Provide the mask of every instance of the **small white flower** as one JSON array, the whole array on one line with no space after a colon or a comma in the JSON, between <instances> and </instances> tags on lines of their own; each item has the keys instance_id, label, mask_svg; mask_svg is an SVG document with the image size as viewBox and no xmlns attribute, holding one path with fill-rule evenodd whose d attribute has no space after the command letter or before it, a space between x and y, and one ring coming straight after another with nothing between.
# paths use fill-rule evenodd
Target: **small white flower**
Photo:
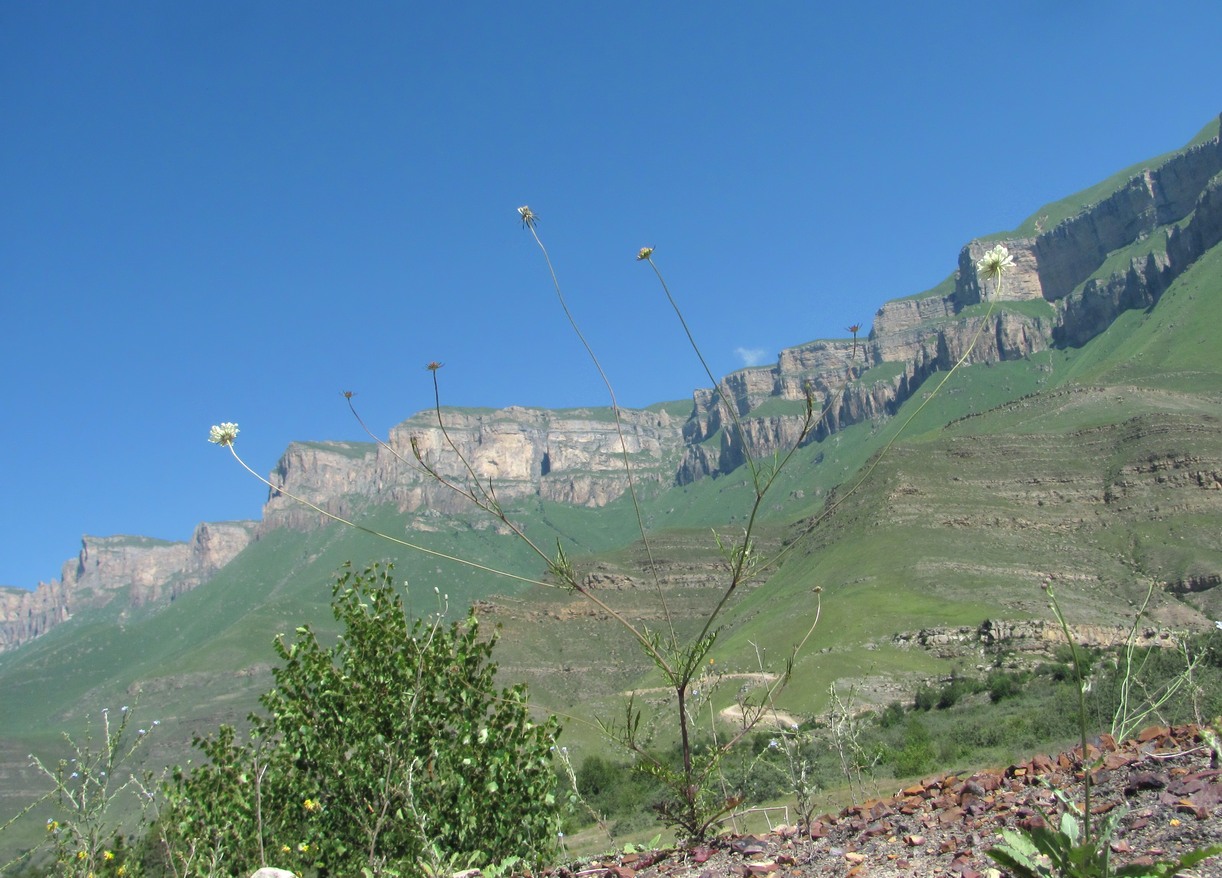
<instances>
[{"instance_id":1,"label":"small white flower","mask_svg":"<svg viewBox=\"0 0 1222 878\"><path fill-rule=\"evenodd\" d=\"M1004 273L1012 267L1014 263L1013 257L1004 245L999 244L990 250L986 251L982 257L976 264L978 274L982 280L993 279L999 281Z\"/></svg>"},{"instance_id":2,"label":"small white flower","mask_svg":"<svg viewBox=\"0 0 1222 878\"><path fill-rule=\"evenodd\" d=\"M517 209L524 227L531 228L539 219L538 215L533 212L529 206L523 205Z\"/></svg>"},{"instance_id":3,"label":"small white flower","mask_svg":"<svg viewBox=\"0 0 1222 878\"><path fill-rule=\"evenodd\" d=\"M776 739L770 739L768 746L771 749L776 749L780 746Z\"/></svg>"},{"instance_id":4,"label":"small white flower","mask_svg":"<svg viewBox=\"0 0 1222 878\"><path fill-rule=\"evenodd\" d=\"M238 424L230 422L225 422L211 427L208 441L212 443L224 446L231 446L239 432Z\"/></svg>"},{"instance_id":5,"label":"small white flower","mask_svg":"<svg viewBox=\"0 0 1222 878\"><path fill-rule=\"evenodd\" d=\"M1222 630L1222 620L1219 620L1214 622L1217 629Z\"/></svg>"}]
</instances>

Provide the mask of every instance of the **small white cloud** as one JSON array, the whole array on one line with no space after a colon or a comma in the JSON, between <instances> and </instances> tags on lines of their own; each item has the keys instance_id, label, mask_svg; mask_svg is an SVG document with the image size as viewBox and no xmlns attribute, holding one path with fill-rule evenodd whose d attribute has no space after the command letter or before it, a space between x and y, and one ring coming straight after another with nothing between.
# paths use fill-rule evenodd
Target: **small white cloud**
<instances>
[{"instance_id":1,"label":"small white cloud","mask_svg":"<svg viewBox=\"0 0 1222 878\"><path fill-rule=\"evenodd\" d=\"M764 360L768 353L765 349L740 347L734 349L735 355L742 361L743 365L748 367L758 365Z\"/></svg>"}]
</instances>

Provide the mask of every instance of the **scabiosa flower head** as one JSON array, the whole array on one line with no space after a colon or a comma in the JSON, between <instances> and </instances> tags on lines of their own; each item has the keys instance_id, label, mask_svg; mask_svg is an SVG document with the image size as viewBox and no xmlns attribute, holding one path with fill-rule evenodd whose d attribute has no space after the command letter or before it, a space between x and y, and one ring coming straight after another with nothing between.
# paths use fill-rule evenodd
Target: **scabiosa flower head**
<instances>
[{"instance_id":1,"label":"scabiosa flower head","mask_svg":"<svg viewBox=\"0 0 1222 878\"><path fill-rule=\"evenodd\" d=\"M982 257L976 264L977 271L981 279L986 280L990 279L999 281L1004 273L1012 267L1014 263L1013 257L1004 245L999 244L990 250L986 251Z\"/></svg>"},{"instance_id":2,"label":"scabiosa flower head","mask_svg":"<svg viewBox=\"0 0 1222 878\"><path fill-rule=\"evenodd\" d=\"M654 247L642 247L638 252L636 259L639 261L644 260L648 260L651 256L654 250Z\"/></svg>"},{"instance_id":3,"label":"scabiosa flower head","mask_svg":"<svg viewBox=\"0 0 1222 878\"><path fill-rule=\"evenodd\" d=\"M539 219L538 215L533 212L529 206L523 205L517 209L524 227L531 228Z\"/></svg>"},{"instance_id":4,"label":"scabiosa flower head","mask_svg":"<svg viewBox=\"0 0 1222 878\"><path fill-rule=\"evenodd\" d=\"M230 422L225 422L211 427L208 441L222 446L232 446L233 443L239 431L238 424Z\"/></svg>"}]
</instances>

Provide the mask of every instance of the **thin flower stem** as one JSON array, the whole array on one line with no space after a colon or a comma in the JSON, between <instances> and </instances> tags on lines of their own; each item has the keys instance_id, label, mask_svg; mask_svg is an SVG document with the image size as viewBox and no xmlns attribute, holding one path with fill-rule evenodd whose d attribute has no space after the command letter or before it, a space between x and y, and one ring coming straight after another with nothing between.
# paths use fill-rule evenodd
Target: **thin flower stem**
<instances>
[{"instance_id":1,"label":"thin flower stem","mask_svg":"<svg viewBox=\"0 0 1222 878\"><path fill-rule=\"evenodd\" d=\"M434 410L439 429L447 443L460 460L470 476L475 487L470 492L470 496L480 506L508 523L503 514L493 492L491 480L489 478L489 487L485 490L478 475L465 455L461 453L450 436L442 417L437 369L430 366L434 392ZM480 503L474 495L477 488L484 498L484 503Z\"/></svg>"},{"instance_id":2,"label":"thin flower stem","mask_svg":"<svg viewBox=\"0 0 1222 878\"><path fill-rule=\"evenodd\" d=\"M244 469L272 490L308 507L327 518L371 535L422 553L464 565L469 567L529 584L553 588L558 587L553 584L489 567L458 557L427 548L359 524L329 512L306 500L276 486L253 470L237 453L232 443L227 445L233 456Z\"/></svg>"},{"instance_id":3,"label":"thin flower stem","mask_svg":"<svg viewBox=\"0 0 1222 878\"><path fill-rule=\"evenodd\" d=\"M638 498L621 416L614 388L599 359L579 327L566 302L549 254L536 229L534 219L527 223L523 217L525 223L545 259L559 303L574 332L586 351L603 382L609 396L621 450L631 502L636 516L638 528L646 553L649 569L664 612L673 648L678 649L678 635L674 625L672 615L658 576L657 567Z\"/></svg>"},{"instance_id":4,"label":"thin flower stem","mask_svg":"<svg viewBox=\"0 0 1222 878\"><path fill-rule=\"evenodd\" d=\"M807 536L849 498L855 494L887 455L895 443L915 419L932 400L936 398L943 387L970 357L993 313L995 305L995 297L990 302L968 346L950 370L945 373L933 390L905 420L857 479L849 490L839 496L822 510L794 541L781 550L772 562L776 563L795 548L801 542L801 538ZM1001 279L998 275L997 284L997 294L1001 292Z\"/></svg>"},{"instance_id":5,"label":"thin flower stem","mask_svg":"<svg viewBox=\"0 0 1222 878\"><path fill-rule=\"evenodd\" d=\"M759 479L755 460L749 449L744 429L735 406L722 388L721 383L715 378L691 332L682 312L670 291L664 277L652 257L652 250L643 257L653 270L659 281L667 298L678 318L691 346L736 428L743 446L744 455L752 475L753 483L758 494L760 490Z\"/></svg>"},{"instance_id":6,"label":"thin flower stem","mask_svg":"<svg viewBox=\"0 0 1222 878\"><path fill-rule=\"evenodd\" d=\"M1078 721L1082 753L1082 764L1084 779L1084 831L1085 841L1089 845L1092 840L1091 805L1092 793L1092 771L1088 763L1085 688L1086 681L1077 645L1059 605L1051 585L1047 583L1045 587L1053 613L1059 623L1070 648L1077 683Z\"/></svg>"},{"instance_id":7,"label":"thin flower stem","mask_svg":"<svg viewBox=\"0 0 1222 878\"><path fill-rule=\"evenodd\" d=\"M422 466L409 460L401 454L392 446L372 431L355 408L350 395L347 395L347 401L348 407L361 428L377 445L388 452L400 462L409 467L427 472ZM455 486L454 490L458 490Z\"/></svg>"}]
</instances>

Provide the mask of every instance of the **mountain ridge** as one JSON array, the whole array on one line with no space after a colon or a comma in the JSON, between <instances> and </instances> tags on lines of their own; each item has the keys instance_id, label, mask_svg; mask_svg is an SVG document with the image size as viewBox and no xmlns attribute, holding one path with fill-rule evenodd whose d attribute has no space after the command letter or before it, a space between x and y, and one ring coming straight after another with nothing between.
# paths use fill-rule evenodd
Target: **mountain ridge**
<instances>
[{"instance_id":1,"label":"mountain ridge","mask_svg":"<svg viewBox=\"0 0 1222 878\"><path fill-rule=\"evenodd\" d=\"M824 415L809 442L818 442L853 425L891 417L931 373L946 370L966 353L966 363L996 363L1030 356L1058 344L1081 344L1099 334L1127 309L1150 306L1200 256L1222 239L1222 152L1216 119L1213 134L1165 156L1092 204L1042 231L1037 216L1034 235L994 235L971 241L960 250L957 273L935 289L882 304L867 338L853 340L816 340L781 350L775 365L738 370L693 393L690 415L682 422L667 404L622 411L635 476L651 484L681 486L730 474L751 455L758 459L788 446L797 438L807 387ZM457 466L443 451L452 439L473 464L475 473L508 499L527 497L594 508L616 501L626 488L618 435L608 409L595 407L560 411L514 406L498 411L444 409L450 439L436 426L433 411L420 412L391 430L386 450L368 442L291 443L271 475L273 485L259 522L203 523L188 543L165 543L137 537L84 537L78 557L65 563L61 578L29 590L0 588L0 652L20 647L83 609L104 605L124 588L133 606L168 601L201 584L248 545L278 527L313 529L321 518L280 493L294 493L337 515L350 516L375 503L392 503L407 519L407 530L430 530L436 517L461 511L462 498L412 468L412 438L436 466ZM999 240L1015 255L1015 268L991 314L974 266L982 251ZM730 405L743 430L730 430Z\"/></svg>"},{"instance_id":2,"label":"mountain ridge","mask_svg":"<svg viewBox=\"0 0 1222 878\"><path fill-rule=\"evenodd\" d=\"M689 416L678 426L665 405L622 411L635 473L646 481L681 485L730 473L748 458L770 455L796 441L808 387L825 414L809 441L818 441L852 424L892 415L931 373L944 371L965 355L967 363L1008 361L1059 345L1080 345L1102 332L1126 309L1150 306L1185 269L1222 238L1222 145L1217 130L1143 169L1104 197L1042 231L1037 213L1034 236L991 235L960 248L957 272L935 289L883 303L866 339L809 341L781 351L774 366L744 368L723 377L715 388L695 389ZM160 543L149 538L85 536L77 559L66 562L60 579L32 589L0 588L0 652L18 647L71 617L74 608L102 605L121 587L130 586L133 605L167 599L199 585L249 543L276 527L313 528L319 516L272 490L259 522L201 523L188 543ZM511 498L534 493L547 500L587 506L605 506L626 490L618 441L607 407L559 411L516 406L497 411L446 410L447 428L481 477ZM411 438L444 465L445 438L427 410L392 428L386 450L370 443L291 443L269 481L337 515L350 516L376 495L407 514L443 515L461 511L462 499L420 472L403 481L412 461ZM974 267L984 250L999 240L1014 254L1014 268L990 318L972 309L988 301ZM727 403L742 422L742 431L725 428L732 418ZM1135 250L1121 266L1113 255L1127 248ZM1041 314L1021 305L1048 304Z\"/></svg>"}]
</instances>

